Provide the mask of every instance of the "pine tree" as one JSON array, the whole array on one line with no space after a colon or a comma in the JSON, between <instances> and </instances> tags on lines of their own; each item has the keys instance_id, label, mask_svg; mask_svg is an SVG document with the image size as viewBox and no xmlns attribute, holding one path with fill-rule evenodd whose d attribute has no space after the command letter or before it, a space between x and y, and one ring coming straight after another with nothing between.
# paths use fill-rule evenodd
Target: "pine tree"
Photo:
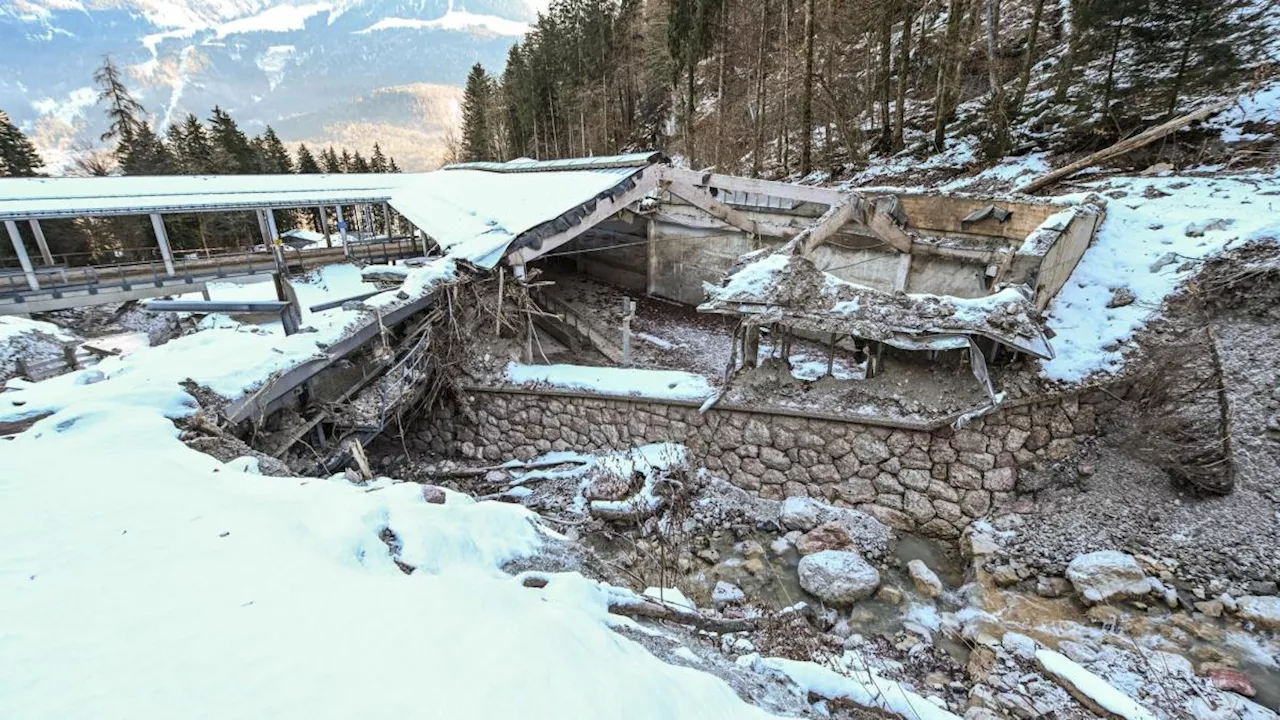
<instances>
[{"instance_id":1,"label":"pine tree","mask_svg":"<svg viewBox=\"0 0 1280 720\"><path fill-rule=\"evenodd\" d=\"M333 147L329 146L322 154L323 166L324 173L333 174L343 173L345 170L343 163L339 158Z\"/></svg>"},{"instance_id":2,"label":"pine tree","mask_svg":"<svg viewBox=\"0 0 1280 720\"><path fill-rule=\"evenodd\" d=\"M12 122L6 111L0 110L0 175L8 177L23 177L34 176L44 163L31 140Z\"/></svg>"},{"instance_id":3,"label":"pine tree","mask_svg":"<svg viewBox=\"0 0 1280 720\"><path fill-rule=\"evenodd\" d=\"M402 172L395 160L393 156L389 160L389 164L387 172L397 174Z\"/></svg>"},{"instance_id":4,"label":"pine tree","mask_svg":"<svg viewBox=\"0 0 1280 720\"><path fill-rule=\"evenodd\" d=\"M366 174L371 172L371 168L369 162L358 151L354 153L350 162L350 172L357 173Z\"/></svg>"},{"instance_id":5,"label":"pine tree","mask_svg":"<svg viewBox=\"0 0 1280 720\"><path fill-rule=\"evenodd\" d=\"M268 125L262 135L255 139L254 145L258 156L257 164L259 171L268 174L289 174L294 172L293 161L287 150L273 129Z\"/></svg>"},{"instance_id":6,"label":"pine tree","mask_svg":"<svg viewBox=\"0 0 1280 720\"><path fill-rule=\"evenodd\" d=\"M208 131L194 114L188 114L182 124L170 127L170 148L179 172L192 175L211 174L214 170L214 154ZM181 140L174 140L176 134ZM175 132L180 127L180 132Z\"/></svg>"},{"instance_id":7,"label":"pine tree","mask_svg":"<svg viewBox=\"0 0 1280 720\"><path fill-rule=\"evenodd\" d=\"M462 144L464 160L468 162L487 161L493 160L492 137L488 115L491 105L492 81L481 64L476 63L470 71L465 88L462 106L463 119Z\"/></svg>"},{"instance_id":8,"label":"pine tree","mask_svg":"<svg viewBox=\"0 0 1280 720\"><path fill-rule=\"evenodd\" d=\"M340 164L343 172L348 173L352 173L356 172L354 161L354 159L350 151L344 148L340 157Z\"/></svg>"},{"instance_id":9,"label":"pine tree","mask_svg":"<svg viewBox=\"0 0 1280 720\"><path fill-rule=\"evenodd\" d=\"M175 162L169 150L149 126L143 123L135 129L128 143L122 143L119 147L123 148L123 154L120 159L120 168L124 175L170 175L176 172Z\"/></svg>"},{"instance_id":10,"label":"pine tree","mask_svg":"<svg viewBox=\"0 0 1280 720\"><path fill-rule=\"evenodd\" d=\"M304 144L299 144L297 152L297 172L301 174L320 174L322 170L308 147Z\"/></svg>"},{"instance_id":11,"label":"pine tree","mask_svg":"<svg viewBox=\"0 0 1280 720\"><path fill-rule=\"evenodd\" d=\"M210 142L212 150L212 169L216 172L226 174L250 174L257 171L257 156L247 137L239 128L233 118L219 107L214 107L210 121Z\"/></svg>"},{"instance_id":12,"label":"pine tree","mask_svg":"<svg viewBox=\"0 0 1280 720\"><path fill-rule=\"evenodd\" d=\"M109 55L104 57L103 65L95 72L94 79L99 87L98 103L106 102L110 124L100 138L104 141L115 140L117 144L117 157L122 159L129 150L128 145L142 126L146 125L145 118L146 112L142 105L133 97L124 83L119 69Z\"/></svg>"},{"instance_id":13,"label":"pine tree","mask_svg":"<svg viewBox=\"0 0 1280 720\"><path fill-rule=\"evenodd\" d=\"M389 171L387 160L378 143L375 141L369 164L370 171L374 173L386 173Z\"/></svg>"}]
</instances>

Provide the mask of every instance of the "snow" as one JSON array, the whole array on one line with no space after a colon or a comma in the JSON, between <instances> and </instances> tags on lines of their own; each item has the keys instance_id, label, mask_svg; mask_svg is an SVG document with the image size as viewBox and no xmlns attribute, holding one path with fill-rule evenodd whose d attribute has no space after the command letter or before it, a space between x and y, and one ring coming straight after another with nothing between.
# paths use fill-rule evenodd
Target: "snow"
<instances>
[{"instance_id":1,"label":"snow","mask_svg":"<svg viewBox=\"0 0 1280 720\"><path fill-rule=\"evenodd\" d=\"M465 31L480 29L504 36L522 36L529 31L529 25L523 22L511 20L492 15L472 13L465 10L450 9L443 17L430 20L395 18L383 18L373 25L356 34L364 34L391 29L415 29Z\"/></svg>"},{"instance_id":2,"label":"snow","mask_svg":"<svg viewBox=\"0 0 1280 720\"><path fill-rule=\"evenodd\" d=\"M498 173L472 169L452 169L412 176L391 194L390 205L437 242L449 254L486 268L494 266L510 243L523 233L601 195L622 183L636 169L598 171L586 170Z\"/></svg>"},{"instance_id":3,"label":"snow","mask_svg":"<svg viewBox=\"0 0 1280 720\"><path fill-rule=\"evenodd\" d=\"M1266 126L1280 123L1280 80L1271 80L1253 93L1240 98L1238 104L1223 112L1206 122L1206 126L1221 128L1223 141L1229 143L1258 140L1268 137L1271 133L1244 133L1243 126L1247 123Z\"/></svg>"},{"instance_id":4,"label":"snow","mask_svg":"<svg viewBox=\"0 0 1280 720\"><path fill-rule=\"evenodd\" d=\"M1068 683L1079 692L1090 698L1109 712L1125 720L1155 720L1155 716L1134 700L1118 690L1101 678L1068 658L1052 650L1042 649L1036 652L1035 657L1039 665L1048 673Z\"/></svg>"},{"instance_id":5,"label":"snow","mask_svg":"<svg viewBox=\"0 0 1280 720\"><path fill-rule=\"evenodd\" d=\"M802 691L830 699L842 699L872 710L884 711L915 720L960 720L958 716L934 704L931 700L913 692L897 682L885 678L868 669L849 653L840 658L850 676L818 664L774 657L756 661L762 668L776 671L790 678Z\"/></svg>"},{"instance_id":6,"label":"snow","mask_svg":"<svg viewBox=\"0 0 1280 720\"><path fill-rule=\"evenodd\" d=\"M643 592L643 596L657 601L663 603L696 611L697 607L695 603L686 596L677 588L647 587Z\"/></svg>"},{"instance_id":7,"label":"snow","mask_svg":"<svg viewBox=\"0 0 1280 720\"><path fill-rule=\"evenodd\" d=\"M286 32L303 30L307 19L322 12L332 9L332 5L328 3L315 3L302 5L277 5L270 7L255 15L239 18L218 25L214 30L218 40L234 34L258 32Z\"/></svg>"},{"instance_id":8,"label":"snow","mask_svg":"<svg viewBox=\"0 0 1280 720\"><path fill-rule=\"evenodd\" d=\"M40 409L55 413L0 447L0 614L6 621L0 652L0 717L54 717L388 717L420 715L425 702L438 717L629 718L764 718L766 714L742 702L723 681L695 670L665 664L611 628L624 622L606 612L612 589L573 573L553 574L546 589L529 589L500 571L502 564L537 553L550 535L525 508L448 493L444 505L426 504L418 484L379 480L370 491L341 479L263 477L244 459L224 464L182 445L171 419L194 411L195 401L177 384L188 377L232 398L283 366L316 351L315 334L286 337L241 330L207 330L0 396L0 417L8 419ZM379 533L394 532L401 561L418 568L408 577L395 566Z\"/></svg>"},{"instance_id":9,"label":"snow","mask_svg":"<svg viewBox=\"0 0 1280 720\"><path fill-rule=\"evenodd\" d=\"M0 346L7 345L20 335L32 333L39 333L51 336L59 340L68 341L76 340L75 336L58 326L50 323L17 316L0 316Z\"/></svg>"},{"instance_id":10,"label":"snow","mask_svg":"<svg viewBox=\"0 0 1280 720\"><path fill-rule=\"evenodd\" d=\"M512 362L506 368L507 381L522 385L547 385L558 388L596 393L603 395L689 401L701 401L713 393L714 389L704 376L682 371L597 367L560 364L550 365L525 365Z\"/></svg>"},{"instance_id":11,"label":"snow","mask_svg":"<svg viewBox=\"0 0 1280 720\"><path fill-rule=\"evenodd\" d=\"M1108 187L1124 192L1126 196L1108 201L1105 220L1072 276L1048 308L1048 326L1057 334L1053 341L1056 359L1041 362L1041 374L1052 380L1077 383L1096 373L1115 373L1122 369L1126 344L1151 318L1162 304L1192 273L1194 261L1216 253L1231 244L1255 239L1280 237L1280 202L1274 193L1280 188L1280 177L1271 174L1225 178L1185 177L1135 178L1112 182ZM1107 308L1115 288L1127 287L1137 299L1125 307ZM1205 228L1215 218L1224 221Z\"/></svg>"},{"instance_id":12,"label":"snow","mask_svg":"<svg viewBox=\"0 0 1280 720\"><path fill-rule=\"evenodd\" d=\"M724 286L715 290L718 297L729 299L739 297L759 297L764 295L786 268L792 256L786 253L774 252L747 264L728 277Z\"/></svg>"}]
</instances>

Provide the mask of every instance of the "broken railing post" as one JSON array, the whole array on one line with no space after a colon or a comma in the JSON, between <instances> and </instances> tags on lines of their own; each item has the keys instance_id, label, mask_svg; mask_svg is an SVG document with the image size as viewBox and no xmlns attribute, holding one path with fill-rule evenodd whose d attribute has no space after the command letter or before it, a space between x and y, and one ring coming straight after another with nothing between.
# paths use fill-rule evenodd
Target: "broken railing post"
<instances>
[{"instance_id":1,"label":"broken railing post","mask_svg":"<svg viewBox=\"0 0 1280 720\"><path fill-rule=\"evenodd\" d=\"M632 338L631 323L635 315L635 303L629 298L623 298L622 305L623 314L622 323L622 366L627 367L632 366Z\"/></svg>"}]
</instances>

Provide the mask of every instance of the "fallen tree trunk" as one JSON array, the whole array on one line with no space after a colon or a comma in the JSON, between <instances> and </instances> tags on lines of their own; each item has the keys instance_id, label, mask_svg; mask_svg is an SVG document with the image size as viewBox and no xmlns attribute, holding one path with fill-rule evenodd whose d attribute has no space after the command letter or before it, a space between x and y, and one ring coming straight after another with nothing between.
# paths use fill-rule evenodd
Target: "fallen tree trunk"
<instances>
[{"instance_id":1,"label":"fallen tree trunk","mask_svg":"<svg viewBox=\"0 0 1280 720\"><path fill-rule=\"evenodd\" d=\"M1236 102L1233 98L1209 105L1183 116L1168 121L1092 154L1082 159L1039 177L1015 189L1016 193L1030 194L1095 164L1140 148L1166 136L1194 122L1226 109Z\"/></svg>"}]
</instances>

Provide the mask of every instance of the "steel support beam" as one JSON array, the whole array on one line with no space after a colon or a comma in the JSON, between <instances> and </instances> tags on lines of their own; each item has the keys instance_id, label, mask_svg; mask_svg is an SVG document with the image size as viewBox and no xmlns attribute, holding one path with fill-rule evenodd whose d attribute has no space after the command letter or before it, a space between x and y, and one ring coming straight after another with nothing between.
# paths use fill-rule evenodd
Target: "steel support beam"
<instances>
[{"instance_id":1,"label":"steel support beam","mask_svg":"<svg viewBox=\"0 0 1280 720\"><path fill-rule=\"evenodd\" d=\"M40 286L29 256L24 245L16 222L8 219L4 222L22 269L25 275L30 289L34 291L39 290Z\"/></svg>"},{"instance_id":2,"label":"steel support beam","mask_svg":"<svg viewBox=\"0 0 1280 720\"><path fill-rule=\"evenodd\" d=\"M53 266L55 263L49 248L46 237L40 224L37 219L30 219L29 223L41 254L43 261L46 266Z\"/></svg>"},{"instance_id":3,"label":"steel support beam","mask_svg":"<svg viewBox=\"0 0 1280 720\"><path fill-rule=\"evenodd\" d=\"M175 270L172 253L162 215L157 213L149 215L150 217L157 241L165 267L167 275L171 276L175 276Z\"/></svg>"}]
</instances>

